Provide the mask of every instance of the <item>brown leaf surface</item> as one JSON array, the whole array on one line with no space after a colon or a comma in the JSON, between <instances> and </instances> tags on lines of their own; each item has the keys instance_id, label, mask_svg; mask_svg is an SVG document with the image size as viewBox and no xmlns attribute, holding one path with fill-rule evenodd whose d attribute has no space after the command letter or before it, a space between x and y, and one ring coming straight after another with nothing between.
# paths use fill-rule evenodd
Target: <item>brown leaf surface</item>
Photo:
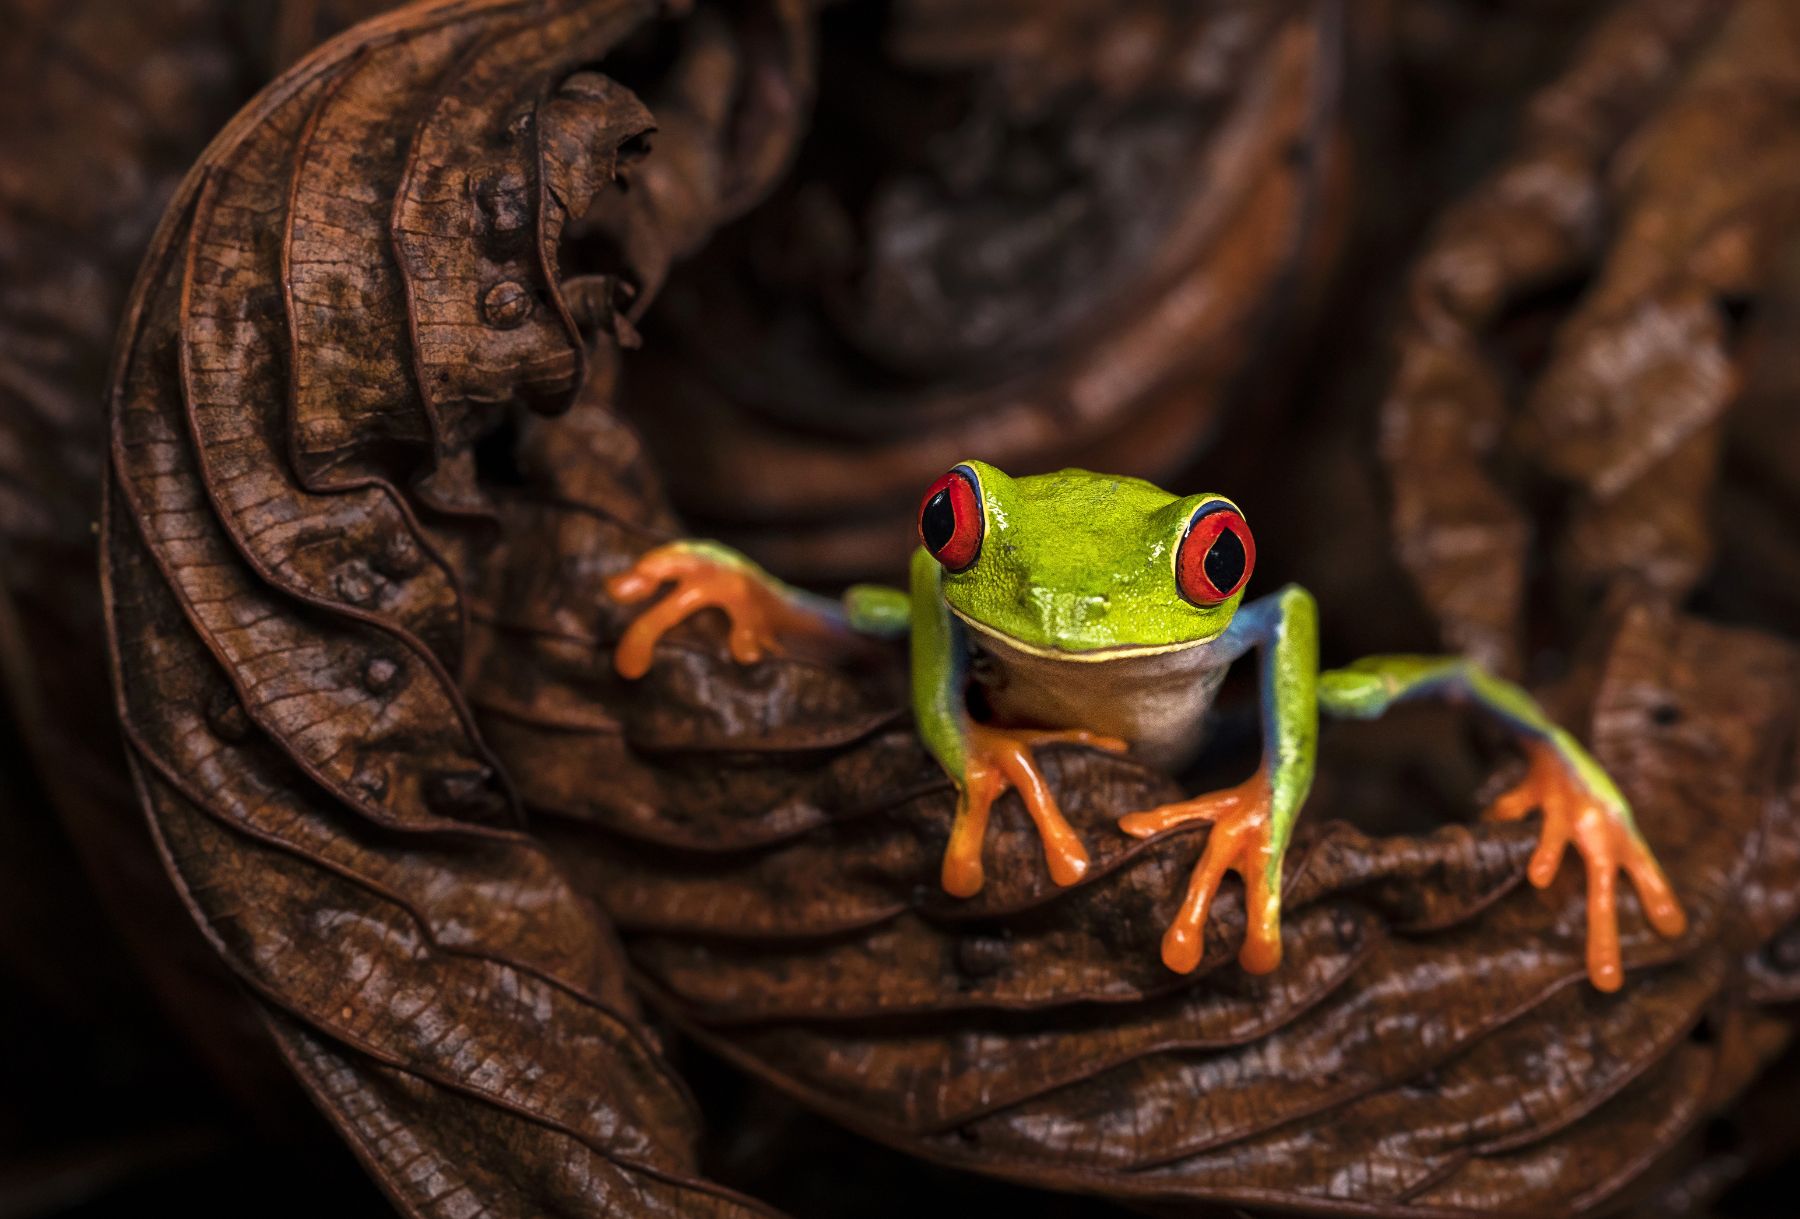
<instances>
[{"instance_id":1,"label":"brown leaf surface","mask_svg":"<svg viewBox=\"0 0 1800 1219\"><path fill-rule=\"evenodd\" d=\"M1383 419L1383 454L1392 478L1399 550L1452 644L1516 672L1528 633L1571 636L1594 602L1678 604L1695 589L1713 556L1713 534L1699 511L1718 474L1721 425L1744 380L1744 321L1768 290L1767 274L1800 197L1791 113L1800 92L1800 22L1780 0L1720 6L1673 0L1616 5L1564 76L1535 99L1517 150L1474 193L1447 212L1413 277L1397 376Z\"/></svg>"},{"instance_id":2,"label":"brown leaf surface","mask_svg":"<svg viewBox=\"0 0 1800 1219\"><path fill-rule=\"evenodd\" d=\"M255 1003L290 1065L398 1205L412 1214L752 1214L766 1209L696 1177L692 1104L638 1019L611 928L518 824L517 802L459 687L467 624L460 563L492 537L494 509L477 479L476 443L526 407L558 411L585 377L586 353L561 289L563 230L614 183L655 122L633 93L592 68L654 16L650 4L453 0L379 17L295 65L225 129L175 198L130 305L113 398L103 569L120 713L156 844L190 915ZM787 40L729 51L767 90L804 90L804 30L779 6L745 18ZM688 226L713 225L734 203L697 194ZM718 124L743 117L723 89Z\"/></svg>"},{"instance_id":3,"label":"brown leaf surface","mask_svg":"<svg viewBox=\"0 0 1800 1219\"><path fill-rule=\"evenodd\" d=\"M1797 653L1768 637L1641 613L1620 630L1605 659L1591 724L1598 754L1622 779L1694 916L1693 933L1673 948L1636 925L1626 933L1634 980L1620 999L1595 995L1584 982L1581 882L1569 872L1546 894L1516 888L1533 836L1521 827L1446 828L1426 838L1371 839L1345 826L1315 823L1296 846L1288 882L1288 965L1262 980L1235 969L1242 908L1227 903L1218 914L1205 973L1194 983L1163 972L1152 949L1200 844L1189 835L1141 845L1111 831L1113 817L1168 790L1127 763L1075 751L1055 755L1053 775L1071 819L1096 852L1095 872L1073 891L1051 890L1022 817L996 826L988 853L993 890L960 905L930 889L952 799L916 753L906 797L883 809L847 809L803 830L725 852L698 833L684 852L646 841L632 820L584 821L542 826L583 883L609 905L653 994L710 1046L847 1124L937 1159L1030 1182L1143 1199L1203 1198L1325 1211L1376 1204L1429 1214L1468 1209L1538 1215L1602 1202L1653 1163L1744 1078L1717 1020L1760 1020L1729 1000L1755 947L1795 911L1791 893L1776 895L1800 847L1777 787L1777 762L1791 755ZM521 786L528 804L558 810L594 780L583 767L531 766ZM740 774L792 762L764 760L782 726L754 725L756 755L726 763ZM852 748L868 765L894 747L883 734ZM657 787L666 808L686 794L667 782ZM613 775L633 763L627 752L606 761ZM714 681L738 680L721 659ZM594 649L596 681L609 660ZM740 809L718 815L733 830Z\"/></svg>"}]
</instances>

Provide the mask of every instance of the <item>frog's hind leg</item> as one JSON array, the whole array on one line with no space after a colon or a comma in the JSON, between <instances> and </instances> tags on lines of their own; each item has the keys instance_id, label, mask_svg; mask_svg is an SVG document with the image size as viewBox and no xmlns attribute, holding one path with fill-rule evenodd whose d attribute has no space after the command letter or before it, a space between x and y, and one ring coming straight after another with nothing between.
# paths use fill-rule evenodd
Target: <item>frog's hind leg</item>
<instances>
[{"instance_id":1,"label":"frog's hind leg","mask_svg":"<svg viewBox=\"0 0 1800 1219\"><path fill-rule=\"evenodd\" d=\"M1319 709L1339 717L1371 719L1399 701L1429 696L1470 701L1520 736L1530 765L1523 781L1499 797L1487 811L1490 819L1515 820L1538 808L1543 814L1543 829L1527 875L1541 889L1552 882L1568 843L1573 842L1585 865L1588 888L1587 970L1594 985L1605 992L1619 989L1622 979L1615 890L1617 873L1622 869L1631 880L1652 926L1664 936L1679 936L1686 928L1685 916L1665 876L1638 829L1625 796L1576 738L1553 722L1524 690L1461 658L1397 655L1371 657L1319 675Z\"/></svg>"},{"instance_id":2,"label":"frog's hind leg","mask_svg":"<svg viewBox=\"0 0 1800 1219\"><path fill-rule=\"evenodd\" d=\"M1162 961L1175 972L1190 973L1202 960L1204 928L1211 904L1226 872L1236 871L1244 882L1247 926L1239 961L1248 972L1267 973L1281 960L1280 894L1283 857L1313 778L1317 731L1317 630L1315 601L1303 588L1291 586L1239 609L1226 633L1212 644L1223 666L1255 647L1260 652L1264 751L1258 771L1241 785L1126 816L1118 824L1128 834L1143 838L1193 822L1209 822L1211 829L1180 908L1162 940Z\"/></svg>"}]
</instances>

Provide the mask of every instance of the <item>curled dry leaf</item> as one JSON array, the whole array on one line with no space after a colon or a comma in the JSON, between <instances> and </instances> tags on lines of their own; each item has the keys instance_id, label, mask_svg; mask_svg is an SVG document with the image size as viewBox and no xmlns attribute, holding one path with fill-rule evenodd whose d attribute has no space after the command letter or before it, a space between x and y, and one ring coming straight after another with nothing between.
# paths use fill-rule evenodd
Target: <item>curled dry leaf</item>
<instances>
[{"instance_id":1,"label":"curled dry leaf","mask_svg":"<svg viewBox=\"0 0 1800 1219\"><path fill-rule=\"evenodd\" d=\"M176 196L128 307L113 392L102 572L120 715L157 847L193 920L251 997L290 1065L396 1202L412 1214L749 1214L765 1209L695 1177L692 1105L637 1019L611 929L520 824L514 789L478 729L457 677L467 650L466 565L491 542L498 514L481 481L478 445L523 410L559 411L588 378L587 351L562 288L564 234L641 150L655 122L637 96L593 65L634 55L622 42L679 39L650 3L452 0L411 6L361 26L292 67L224 130ZM804 29L788 6L746 7L743 36L709 43L734 69L715 85L715 126L690 131L690 161L726 164L741 196L754 195L794 132L767 115L794 116L806 89ZM700 185L666 227L703 232L740 204ZM611 328L613 288L601 287L584 316Z\"/></svg>"},{"instance_id":2,"label":"curled dry leaf","mask_svg":"<svg viewBox=\"0 0 1800 1219\"><path fill-rule=\"evenodd\" d=\"M1769 269L1800 199L1792 107L1800 96L1800 23L1790 5L1753 0L1724 6L1677 0L1638 0L1613 7L1568 71L1534 100L1516 152L1446 216L1414 273L1397 377L1385 409L1382 433L1400 552L1452 644L1516 672L1528 633L1569 635L1594 602L1677 604L1696 588L1714 553L1703 505L1718 475L1721 426L1744 380L1745 321L1766 293Z\"/></svg>"},{"instance_id":3,"label":"curled dry leaf","mask_svg":"<svg viewBox=\"0 0 1800 1219\"><path fill-rule=\"evenodd\" d=\"M673 278L632 371L625 404L665 471L675 502L692 525L794 575L816 579L887 578L902 566L918 491L950 465L975 454L1009 470L1075 464L1158 478L1178 471L1213 433L1273 322L1293 312L1299 281L1317 279L1325 261L1319 223L1332 177L1342 42L1336 3L1165 0L948 3L912 0L892 6L848 5L820 17L832 49L822 66L824 103L796 168L777 195Z\"/></svg>"},{"instance_id":4,"label":"curled dry leaf","mask_svg":"<svg viewBox=\"0 0 1800 1219\"><path fill-rule=\"evenodd\" d=\"M1328 1211L1375 1205L1421 1213L1560 1214L1609 1201L1735 1091L1785 1041L1785 1027L1730 1002L1760 944L1796 912L1789 884L1800 843L1776 785L1794 711L1795 651L1767 637L1643 614L1632 617L1603 661L1592 725L1598 755L1622 778L1695 923L1675 946L1632 924L1625 952L1634 977L1621 999L1602 998L1585 985L1581 883L1571 869L1546 894L1517 886L1534 839L1526 827L1447 828L1424 838L1373 840L1343 825L1314 824L1296 850L1287 883L1287 965L1264 979L1241 974L1233 962L1243 914L1233 898L1217 911L1201 976L1192 982L1163 971L1153 949L1201 843L1187 834L1139 844L1114 831L1117 813L1169 795L1168 782L1114 758L1072 749L1046 759L1066 811L1095 854L1091 876L1070 891L1053 888L1024 817L1003 815L988 846L990 889L961 904L931 886L953 799L911 736L880 728L844 747L826 748L804 712L734 726L644 718L637 691L609 692L615 722L555 723L514 705L492 733L566 867L613 912L650 993L706 1044L844 1123L927 1157L1032 1183L1145 1200L1204 1199ZM539 652L531 668L563 674L558 687L615 688L605 639L588 645L584 675L567 638L514 617L508 632ZM709 664L711 687L768 687L811 677L793 660L735 672L717 638L694 626L706 659L668 646L662 664ZM620 545L619 527L582 520L597 547ZM497 649L475 691L511 666Z\"/></svg>"}]
</instances>

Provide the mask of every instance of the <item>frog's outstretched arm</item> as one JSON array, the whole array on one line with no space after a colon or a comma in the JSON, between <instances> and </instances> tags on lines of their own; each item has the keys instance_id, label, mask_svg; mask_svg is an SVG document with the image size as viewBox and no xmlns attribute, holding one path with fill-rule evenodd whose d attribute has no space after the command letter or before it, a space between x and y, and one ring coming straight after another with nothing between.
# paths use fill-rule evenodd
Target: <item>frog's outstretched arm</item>
<instances>
[{"instance_id":1,"label":"frog's outstretched arm","mask_svg":"<svg viewBox=\"0 0 1800 1219\"><path fill-rule=\"evenodd\" d=\"M1588 969L1596 988L1615 991L1622 982L1615 897L1616 875L1622 868L1632 880L1652 924L1662 935L1681 935L1686 920L1661 870L1638 832L1624 796L1579 742L1549 719L1524 690L1459 657L1372 656L1339 670L1316 672L1316 609L1306 591L1292 587L1245 607L1216 643L1226 664L1252 647L1261 647L1265 752L1258 774L1241 786L1125 817L1119 824L1127 832L1142 837L1199 819L1214 825L1180 912L1165 937L1162 954L1169 967L1185 973L1199 964L1206 911L1226 870L1238 871L1245 881L1248 923L1241 961L1253 973L1273 968L1280 960L1279 893L1282 858L1313 775L1317 714L1374 719L1398 701L1432 695L1469 700L1522 736L1531 764L1525 781L1499 798L1488 812L1495 819L1519 819L1536 807L1544 813L1544 829L1527 873L1538 887L1549 885L1571 840L1586 863L1589 898Z\"/></svg>"},{"instance_id":2,"label":"frog's outstretched arm","mask_svg":"<svg viewBox=\"0 0 1800 1219\"><path fill-rule=\"evenodd\" d=\"M887 638L903 637L909 627L910 604L907 595L898 589L869 585L851 587L840 602L783 583L742 554L714 541L686 539L664 544L644 554L630 569L607 580L608 594L625 605L647 601L668 583L676 587L635 619L622 635L615 654L615 666L621 675L635 680L650 669L655 645L667 631L692 614L707 608L721 609L731 620L729 647L738 663L752 663L767 654L781 654L786 638L854 633Z\"/></svg>"},{"instance_id":3,"label":"frog's outstretched arm","mask_svg":"<svg viewBox=\"0 0 1800 1219\"><path fill-rule=\"evenodd\" d=\"M1250 972L1265 973L1281 961L1280 898L1282 860L1313 778L1317 738L1318 632L1315 600L1304 589L1291 585L1239 609L1227 630L1208 646L1220 652L1220 664L1228 664L1253 648L1260 650L1264 753L1257 773L1239 786L1127 816L1118 824L1126 832L1142 838L1198 819L1213 825L1180 910L1163 937L1163 962L1178 972L1192 972L1203 954L1203 931L1210 904L1226 871L1237 871L1244 881L1247 925L1239 962Z\"/></svg>"},{"instance_id":4,"label":"frog's outstretched arm","mask_svg":"<svg viewBox=\"0 0 1800 1219\"><path fill-rule=\"evenodd\" d=\"M1083 844L1064 818L1031 753L1036 745L1074 742L1123 753L1126 743L1085 731L1010 730L976 723L967 711L965 696L969 649L961 625L950 612L941 592L942 567L924 548L914 553L911 566L912 692L916 722L924 744L948 774L958 792L957 810L942 865L942 886L954 896L971 896L982 888L984 877L981 855L992 802L1010 786L1016 788L1040 835L1050 876L1059 885L1071 885L1085 873L1090 863Z\"/></svg>"},{"instance_id":5,"label":"frog's outstretched arm","mask_svg":"<svg viewBox=\"0 0 1800 1219\"><path fill-rule=\"evenodd\" d=\"M1686 928L1685 916L1663 873L1639 831L1625 797L1583 746L1569 733L1551 721L1525 691L1463 658L1408 655L1373 656L1319 676L1320 709L1344 718L1375 719L1397 702L1431 695L1469 701L1520 735L1531 764L1523 782L1502 795L1487 811L1492 819L1513 820L1541 808L1545 824L1527 872L1531 882L1541 888L1552 882L1568 843L1573 841L1586 866L1588 892L1588 971L1596 988L1615 991L1622 983L1615 889L1617 871L1624 870L1635 886L1649 922L1664 936L1679 936Z\"/></svg>"}]
</instances>

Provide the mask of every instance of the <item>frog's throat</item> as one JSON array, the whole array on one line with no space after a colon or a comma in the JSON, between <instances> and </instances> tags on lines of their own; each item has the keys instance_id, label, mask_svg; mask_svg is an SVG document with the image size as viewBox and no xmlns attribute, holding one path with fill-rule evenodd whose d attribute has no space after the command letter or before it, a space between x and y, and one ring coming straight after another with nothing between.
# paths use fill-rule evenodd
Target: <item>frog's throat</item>
<instances>
[{"instance_id":1,"label":"frog's throat","mask_svg":"<svg viewBox=\"0 0 1800 1219\"><path fill-rule=\"evenodd\" d=\"M1138 645L1122 645L1097 649L1076 651L1033 644L974 620L950 605L951 613L973 631L999 641L1008 647L1042 658L1077 663L1092 663L1181 652L1208 644L1218 639L1223 631L1195 639L1162 644Z\"/></svg>"}]
</instances>

